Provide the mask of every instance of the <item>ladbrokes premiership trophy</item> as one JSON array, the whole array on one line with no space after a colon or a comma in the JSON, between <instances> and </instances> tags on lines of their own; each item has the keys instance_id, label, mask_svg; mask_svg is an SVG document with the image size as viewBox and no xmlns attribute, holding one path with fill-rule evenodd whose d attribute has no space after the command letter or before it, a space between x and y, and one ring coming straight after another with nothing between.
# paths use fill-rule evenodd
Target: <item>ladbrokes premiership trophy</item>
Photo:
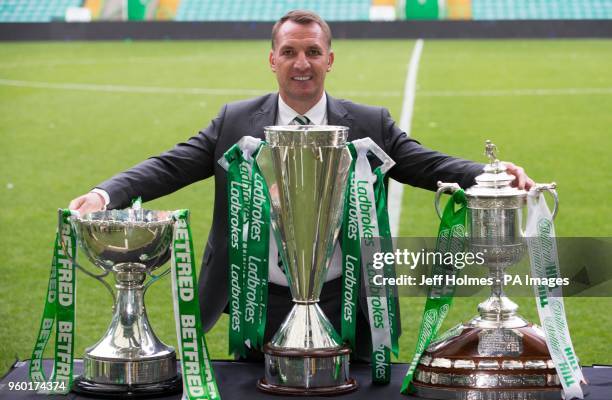
<instances>
[{"instance_id":1,"label":"ladbrokes premiership trophy","mask_svg":"<svg viewBox=\"0 0 612 400\"><path fill-rule=\"evenodd\" d=\"M84 372L75 383L75 390L84 392L103 394L129 392L143 394L151 394L176 391L180 389L181 379L177 374L175 349L165 345L156 337L147 318L144 302L144 295L148 287L160 277L170 272L169 268L156 277L152 274L169 259L174 225L171 212L127 209L92 213L75 220L80 244L88 258L103 271L103 276L113 273L115 281L115 291L111 291L115 300L113 317L106 333L99 342L87 349L83 358ZM146 277L152 278L145 284Z\"/></svg>"},{"instance_id":2,"label":"ladbrokes premiership trophy","mask_svg":"<svg viewBox=\"0 0 612 400\"><path fill-rule=\"evenodd\" d=\"M349 376L349 354L356 344L356 317L362 276L368 304L369 319L378 323L369 325L372 336L373 382L385 384L390 381L390 356L398 353L398 317L394 295L372 284L365 277L377 272L366 264L362 271L361 260L391 243L386 204L384 176L395 163L371 138L363 138L347 143L348 128L341 126L292 125L264 127L266 141L247 135L226 151L218 163L227 171L229 242L229 353L243 358L250 350L261 350L265 355L265 372L257 387L264 392L286 395L329 395L345 393L356 389L357 383ZM270 224L293 299L294 307L269 343L264 342L267 313L267 293L269 258L275 259L276 250L268 242ZM338 334L318 304L341 225L343 226L342 251L341 335ZM369 160L373 155L381 162L372 165ZM390 276L393 268L384 268L383 273Z\"/></svg>"},{"instance_id":3,"label":"ladbrokes premiership trophy","mask_svg":"<svg viewBox=\"0 0 612 400\"><path fill-rule=\"evenodd\" d=\"M294 303L294 307L270 342L264 346L265 360L265 377L258 382L258 389L278 394L338 394L356 389L356 381L349 377L349 348L342 345L342 341L318 305L319 297L340 227L346 186L351 159L346 143L348 128L329 126L266 127L266 146L262 147L257 159L270 193L272 226L287 275Z\"/></svg>"},{"instance_id":4,"label":"ladbrokes premiership trophy","mask_svg":"<svg viewBox=\"0 0 612 400\"><path fill-rule=\"evenodd\" d=\"M412 383L416 396L433 399L474 400L525 400L560 399L563 388L566 398L581 398L580 381L582 376L569 336L560 289L541 286L536 287L536 300L543 328L528 322L517 314L518 306L505 295L503 290L505 270L520 261L529 248L533 276L555 277L559 274L552 221L557 211L558 202L554 184L538 185L529 193L511 186L514 177L505 172L505 166L496 159L493 144L487 141L486 152L490 160L483 173L476 178L476 185L466 190L464 195L457 184L440 183L435 202L438 215L442 218L438 203L442 192L453 192L453 199L467 206L466 230L467 234L467 251L482 253L493 283L490 297L478 306L479 315L468 322L457 326L426 347L420 360L416 356L411 368L415 368ZM430 318L438 329L448 309L425 309L423 324ZM551 215L542 196L543 191L548 191L554 196L555 208ZM522 221L523 210L529 202L529 215L527 219L527 235L523 232ZM425 347L423 328L419 340ZM457 237L463 236L463 229L459 229Z\"/></svg>"}]
</instances>

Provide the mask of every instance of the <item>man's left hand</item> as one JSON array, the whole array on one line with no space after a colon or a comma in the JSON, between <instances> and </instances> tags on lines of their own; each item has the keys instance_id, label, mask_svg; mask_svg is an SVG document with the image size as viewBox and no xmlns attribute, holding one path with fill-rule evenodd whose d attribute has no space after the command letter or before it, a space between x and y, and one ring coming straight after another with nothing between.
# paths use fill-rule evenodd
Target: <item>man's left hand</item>
<instances>
[{"instance_id":1,"label":"man's left hand","mask_svg":"<svg viewBox=\"0 0 612 400\"><path fill-rule=\"evenodd\" d=\"M525 172L523 168L512 163L504 161L503 163L506 167L507 172L515 177L511 184L513 187L517 187L519 189L529 190L534 187L535 183Z\"/></svg>"}]
</instances>

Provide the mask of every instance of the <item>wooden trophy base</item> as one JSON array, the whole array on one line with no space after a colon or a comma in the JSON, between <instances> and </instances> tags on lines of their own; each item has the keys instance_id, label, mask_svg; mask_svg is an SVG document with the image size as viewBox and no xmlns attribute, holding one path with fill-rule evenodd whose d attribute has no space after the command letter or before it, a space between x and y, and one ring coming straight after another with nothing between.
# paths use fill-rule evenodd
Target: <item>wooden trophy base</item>
<instances>
[{"instance_id":1,"label":"wooden trophy base","mask_svg":"<svg viewBox=\"0 0 612 400\"><path fill-rule=\"evenodd\" d=\"M460 325L429 346L416 369L413 383L417 396L426 398L450 400L536 400L559 399L561 394L560 381L546 344L543 332L539 327L529 324L523 327L511 328L484 328L471 325Z\"/></svg>"}]
</instances>

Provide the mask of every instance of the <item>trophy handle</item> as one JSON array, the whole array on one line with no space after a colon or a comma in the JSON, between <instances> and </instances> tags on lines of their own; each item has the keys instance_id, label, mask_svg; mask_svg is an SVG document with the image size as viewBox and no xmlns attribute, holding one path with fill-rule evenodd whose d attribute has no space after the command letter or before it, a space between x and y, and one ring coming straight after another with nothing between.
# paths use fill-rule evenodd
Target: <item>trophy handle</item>
<instances>
[{"instance_id":1,"label":"trophy handle","mask_svg":"<svg viewBox=\"0 0 612 400\"><path fill-rule=\"evenodd\" d=\"M107 276L110 271L106 269L102 269L105 271L101 274L96 274L87 270L78 263L76 259L76 255L73 253L71 257L70 257L73 264L79 270L102 283L104 287L108 290L113 300L113 308L116 302L116 296L109 283L102 279ZM67 249L66 245L63 239L61 239L61 234L59 241L63 251L67 255L71 254ZM72 225L73 229L77 230L73 223Z\"/></svg>"},{"instance_id":2,"label":"trophy handle","mask_svg":"<svg viewBox=\"0 0 612 400\"><path fill-rule=\"evenodd\" d=\"M151 272L147 272L147 273L151 278L143 287L143 297L149 287L158 280L165 276L169 274L171 270L171 268L167 268L165 271L157 275L155 275Z\"/></svg>"},{"instance_id":3,"label":"trophy handle","mask_svg":"<svg viewBox=\"0 0 612 400\"><path fill-rule=\"evenodd\" d=\"M546 191L550 193L554 200L554 208L552 212L552 219L554 220L556 216L558 211L559 205L558 195L556 191L557 184L554 182L552 182L548 184L536 184L535 189L537 191L541 193L542 192Z\"/></svg>"},{"instance_id":4,"label":"trophy handle","mask_svg":"<svg viewBox=\"0 0 612 400\"><path fill-rule=\"evenodd\" d=\"M460 186L456 183L446 183L439 181L437 182L438 188L435 196L434 203L436 212L439 218L442 219L442 213L440 209L440 198L443 193L449 193L451 194L460 189Z\"/></svg>"},{"instance_id":5,"label":"trophy handle","mask_svg":"<svg viewBox=\"0 0 612 400\"><path fill-rule=\"evenodd\" d=\"M77 263L75 259L71 260L77 268L86 274L97 280L102 283L105 288L107 289L111 296L113 300L113 307L116 302L116 298L115 294L110 285L110 284L103 279L104 277L108 276L108 275L110 271L105 269L103 274L97 275L87 270Z\"/></svg>"}]
</instances>

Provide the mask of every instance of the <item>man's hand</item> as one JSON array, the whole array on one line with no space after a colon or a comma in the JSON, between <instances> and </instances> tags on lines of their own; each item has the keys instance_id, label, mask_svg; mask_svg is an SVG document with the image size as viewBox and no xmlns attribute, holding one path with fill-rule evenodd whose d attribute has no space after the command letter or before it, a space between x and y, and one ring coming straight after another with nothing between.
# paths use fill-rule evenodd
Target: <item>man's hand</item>
<instances>
[{"instance_id":1,"label":"man's hand","mask_svg":"<svg viewBox=\"0 0 612 400\"><path fill-rule=\"evenodd\" d=\"M524 189L528 191L533 187L534 187L535 183L525 172L523 168L512 163L504 161L503 163L506 167L506 171L511 175L515 176L514 182L513 180L510 186L516 187L519 189Z\"/></svg>"},{"instance_id":2,"label":"man's hand","mask_svg":"<svg viewBox=\"0 0 612 400\"><path fill-rule=\"evenodd\" d=\"M69 205L70 210L78 211L80 215L83 215L92 212L101 211L105 209L105 202L103 196L97 193L91 192L76 198L72 200Z\"/></svg>"}]
</instances>

